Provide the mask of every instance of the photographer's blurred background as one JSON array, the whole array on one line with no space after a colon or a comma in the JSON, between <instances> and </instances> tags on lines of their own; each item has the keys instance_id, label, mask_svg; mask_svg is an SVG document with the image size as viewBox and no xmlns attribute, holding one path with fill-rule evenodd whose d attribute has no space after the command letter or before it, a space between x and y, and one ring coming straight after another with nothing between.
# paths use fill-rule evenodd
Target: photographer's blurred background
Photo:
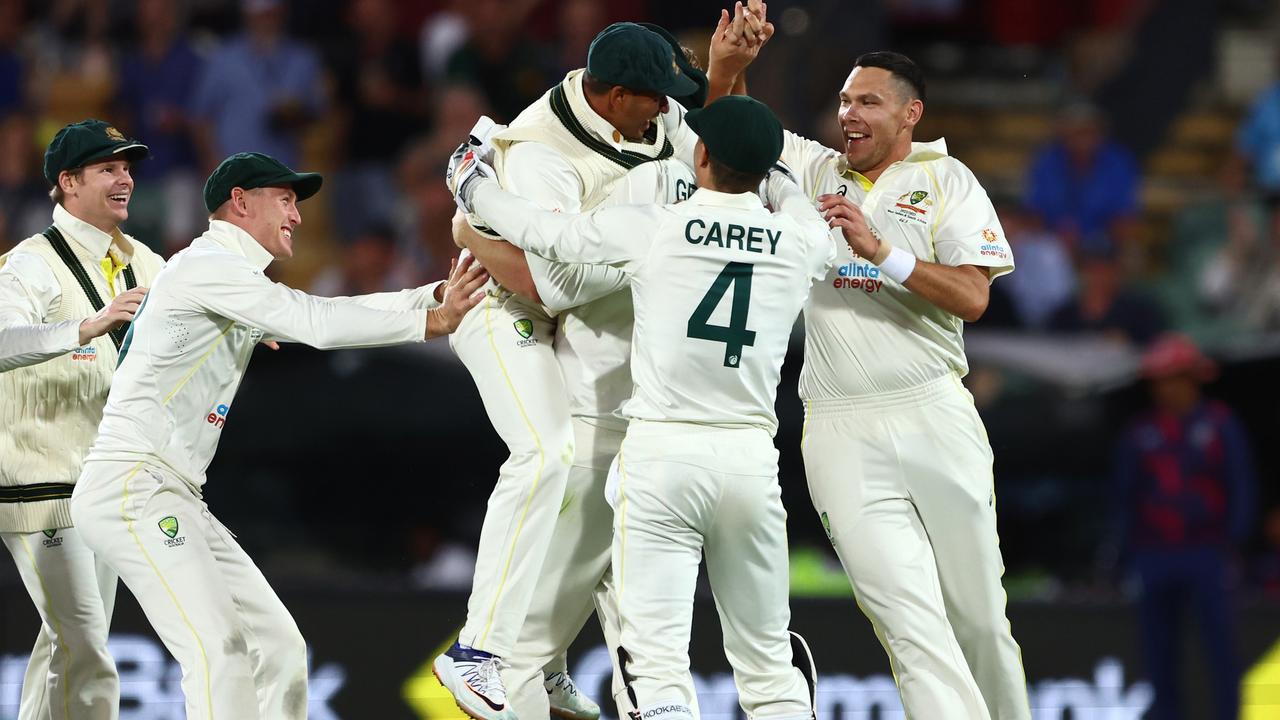
<instances>
[{"instance_id":1,"label":"photographer's blurred background","mask_svg":"<svg viewBox=\"0 0 1280 720\"><path fill-rule=\"evenodd\" d=\"M1111 608L1127 619L1135 659L1128 678L1180 672L1174 632L1182 611L1204 631L1190 663L1208 678L1195 717L1228 717L1227 688L1280 638L1280 407L1280 6L1271 0L773 0L768 10L779 32L749 72L749 90L774 108L788 128L840 148L835 95L859 53L889 47L910 54L927 71L929 100L918 139L946 138L950 152L973 170L994 200L1017 259L1017 272L995 283L987 316L966 330L973 391L994 446L1006 588L1014 609ZM47 225L51 206L39 171L40 153L59 126L88 116L108 119L152 147L152 158L138 166L127 231L168 257L206 225L198 191L208 171L227 153L255 149L326 176L324 192L304 206L296 259L270 268L277 279L322 295L357 294L417 285L443 276L455 251L448 233L454 204L443 182L444 162L480 113L504 123L585 58L588 41L610 21L643 19L667 26L703 58L721 0L0 0L0 252ZM442 340L412 349L320 353L297 347L258 355L229 418L205 497L289 602L288 590L430 594L468 589L484 503L505 456L467 373ZM802 411L794 389L801 358L798 333L779 394L784 500L789 508L794 597L839 597L839 623L863 630L846 582L810 506L798 450ZM37 628L33 616L4 624L3 650L27 647ZM1271 634L1240 650L1230 641L1245 616ZM8 564L0 570L13 614L28 605ZM1041 657L1026 649L1028 675L1040 678ZM1170 667L1140 661L1143 644Z\"/></svg>"}]
</instances>

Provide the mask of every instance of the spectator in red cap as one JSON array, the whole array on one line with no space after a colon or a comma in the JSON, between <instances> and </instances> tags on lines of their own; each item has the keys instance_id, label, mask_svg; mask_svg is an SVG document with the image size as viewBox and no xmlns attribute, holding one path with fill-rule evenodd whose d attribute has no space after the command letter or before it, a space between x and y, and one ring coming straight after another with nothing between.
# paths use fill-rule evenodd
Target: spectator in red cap
<instances>
[{"instance_id":1,"label":"spectator in red cap","mask_svg":"<svg viewBox=\"0 0 1280 720\"><path fill-rule=\"evenodd\" d=\"M1134 423L1119 444L1115 469L1115 486L1119 498L1117 520L1120 548L1140 583L1141 634L1147 670L1156 694L1150 720L1184 719L1179 691L1181 672L1181 616L1189 608L1199 627L1213 696L1213 719L1236 719L1239 705L1239 668L1233 645L1228 567L1234 553L1246 540L1254 510L1255 481L1251 448L1242 425L1227 404L1203 397L1203 385L1216 377L1216 366L1187 336L1167 334L1156 340L1142 357L1142 373L1150 386L1154 407Z\"/></svg>"}]
</instances>

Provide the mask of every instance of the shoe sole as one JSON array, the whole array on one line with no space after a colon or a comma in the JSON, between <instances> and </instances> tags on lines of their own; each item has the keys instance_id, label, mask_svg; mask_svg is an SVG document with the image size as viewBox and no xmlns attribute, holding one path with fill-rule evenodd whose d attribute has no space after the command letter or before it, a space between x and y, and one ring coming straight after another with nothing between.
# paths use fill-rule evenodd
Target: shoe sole
<instances>
[{"instance_id":1,"label":"shoe sole","mask_svg":"<svg viewBox=\"0 0 1280 720\"><path fill-rule=\"evenodd\" d=\"M432 672L440 685L449 692L454 701L456 706L465 714L474 720L489 720L488 717L478 714L463 704L458 698L456 693L445 682L433 663Z\"/></svg>"},{"instance_id":2,"label":"shoe sole","mask_svg":"<svg viewBox=\"0 0 1280 720\"><path fill-rule=\"evenodd\" d=\"M566 710L554 707L550 707L550 712L551 716L565 720L599 720L600 714L598 713L590 715L586 714L576 714Z\"/></svg>"}]
</instances>

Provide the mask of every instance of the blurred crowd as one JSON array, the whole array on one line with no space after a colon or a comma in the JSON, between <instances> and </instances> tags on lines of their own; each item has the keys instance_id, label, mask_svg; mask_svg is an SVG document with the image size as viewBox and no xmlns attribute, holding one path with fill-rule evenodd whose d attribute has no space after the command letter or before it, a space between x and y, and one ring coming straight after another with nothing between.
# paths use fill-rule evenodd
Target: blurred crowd
<instances>
[{"instance_id":1,"label":"blurred crowd","mask_svg":"<svg viewBox=\"0 0 1280 720\"><path fill-rule=\"evenodd\" d=\"M267 151L295 168L325 172L326 190L306 206L298 262L279 270L289 282L325 295L366 293L415 285L442 277L455 250L448 236L454 205L442 181L443 162L481 113L506 122L567 72L583 64L590 39L607 24L621 19L663 22L701 54L722 2L625 0L0 0L0 251L48 225L51 205L39 169L41 152L60 125L89 117L106 118L149 145L153 156L138 166L127 231L167 256L185 246L206 224L199 191L206 173L230 152ZM1255 479L1253 454L1265 428L1237 424L1227 403L1200 398L1207 382L1199 354L1251 339L1262 345L1280 329L1280 83L1248 106L1221 108L1238 121L1238 132L1212 178L1152 238L1143 203L1145 135L1120 124L1101 75L1121 73L1125 43L1141 43L1160 2L1089 2L1072 6L997 0L905 0L857 3L814 0L772 9L780 31L769 58L752 70L752 91L776 107L791 128L825 139L839 130L826 110L857 53L889 46L911 52L940 37L1032 48L1067 57L1056 98L1043 109L1055 116L1053 137L1030 156L1017 192L991 190L1017 261L1017 271L994 285L991 308L973 332L1011 330L1024 337L1076 336L1149 353L1179 332L1180 362L1141 366L1155 385L1172 374L1194 384L1172 405L1156 391L1147 429L1118 434L1116 466L1097 473L1114 479L1113 560L1143 544L1201 542L1216 546L1264 548L1250 577L1280 598L1280 511L1264 475ZM463 544L442 549L437 529L418 529L424 584L465 584L470 574ZM920 55L938 87L963 80L964 68L948 67L945 52ZM1266 18L1267 3L1227 3ZM1168 530L1178 524L1214 528L1206 535ZM894 44L907 27L915 45Z\"/></svg>"}]
</instances>

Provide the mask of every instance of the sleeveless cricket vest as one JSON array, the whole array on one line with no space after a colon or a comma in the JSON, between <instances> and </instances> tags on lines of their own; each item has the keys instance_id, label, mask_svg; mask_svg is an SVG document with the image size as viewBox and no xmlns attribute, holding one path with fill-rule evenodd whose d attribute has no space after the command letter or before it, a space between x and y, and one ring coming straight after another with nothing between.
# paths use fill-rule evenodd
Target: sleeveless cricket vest
<instances>
[{"instance_id":1,"label":"sleeveless cricket vest","mask_svg":"<svg viewBox=\"0 0 1280 720\"><path fill-rule=\"evenodd\" d=\"M96 434L117 362L117 341L109 332L70 352L49 361L0 373L0 532L31 532L72 526L68 501L86 454ZM46 234L35 235L18 244L10 253L30 253L43 258L60 284L61 299L44 322L51 323L87 318L97 312L82 282L86 282L104 304L113 298L98 258L72 237L65 226L50 229L65 239L66 260ZM127 266L138 286L148 286L163 264L158 255L122 233L116 243L133 251ZM126 272L116 276L117 291L125 290ZM69 266L68 260L78 262L83 272L79 279ZM0 266L8 258L0 255Z\"/></svg>"}]
</instances>

